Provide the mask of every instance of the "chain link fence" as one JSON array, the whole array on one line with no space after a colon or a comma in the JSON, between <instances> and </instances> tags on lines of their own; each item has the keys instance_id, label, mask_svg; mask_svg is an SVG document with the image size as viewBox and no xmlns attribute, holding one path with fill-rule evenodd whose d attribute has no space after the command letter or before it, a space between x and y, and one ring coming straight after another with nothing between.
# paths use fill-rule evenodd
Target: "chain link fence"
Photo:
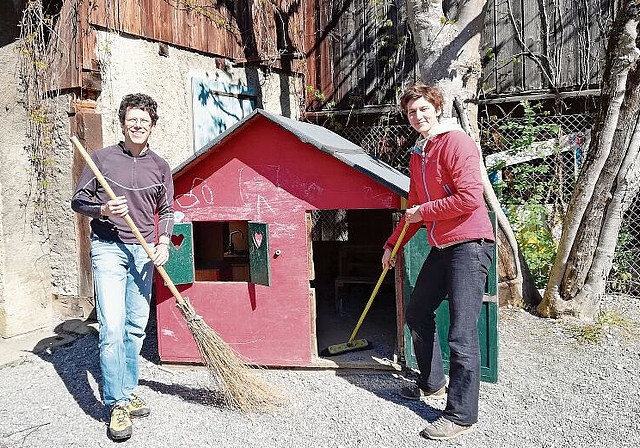
<instances>
[{"instance_id":1,"label":"chain link fence","mask_svg":"<svg viewBox=\"0 0 640 448\"><path fill-rule=\"evenodd\" d=\"M529 248L527 260L533 273L540 276L539 287L544 287L546 280L545 263L547 271L555 253L555 246L578 173L579 167L589 146L593 118L590 114L548 115L535 112L520 118L506 117L488 117L478 120L484 157L494 187L507 216L517 232L529 242L534 241L533 246ZM340 128L337 132L369 153L407 175L410 150L419 135L408 125L399 124ZM640 259L635 255L640 247L640 217L640 201L637 197L626 214L619 238L613 265L607 284L607 293L624 293L640 296ZM545 228L531 228L530 224L535 221L547 223Z\"/></svg>"}]
</instances>

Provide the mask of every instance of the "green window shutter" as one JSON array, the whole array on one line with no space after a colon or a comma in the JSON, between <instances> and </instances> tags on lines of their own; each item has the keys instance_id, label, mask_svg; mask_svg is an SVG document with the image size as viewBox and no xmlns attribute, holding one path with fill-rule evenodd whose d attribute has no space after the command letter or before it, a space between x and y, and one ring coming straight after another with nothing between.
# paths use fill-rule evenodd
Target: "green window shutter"
<instances>
[{"instance_id":1,"label":"green window shutter","mask_svg":"<svg viewBox=\"0 0 640 448\"><path fill-rule=\"evenodd\" d=\"M169 259L164 268L175 285L184 284L193 283L195 279L193 248L193 231L191 223L175 223L169 249Z\"/></svg>"},{"instance_id":2,"label":"green window shutter","mask_svg":"<svg viewBox=\"0 0 640 448\"><path fill-rule=\"evenodd\" d=\"M266 286L270 286L270 257L268 233L268 226L266 223L248 222L248 232L249 236L248 240L249 252L250 276L250 282Z\"/></svg>"}]
</instances>

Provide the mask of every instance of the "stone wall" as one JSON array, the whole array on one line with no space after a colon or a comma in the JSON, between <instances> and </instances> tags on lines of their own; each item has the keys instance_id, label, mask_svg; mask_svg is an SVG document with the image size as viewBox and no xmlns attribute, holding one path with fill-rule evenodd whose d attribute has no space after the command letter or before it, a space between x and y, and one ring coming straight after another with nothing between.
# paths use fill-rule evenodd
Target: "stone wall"
<instances>
[{"instance_id":1,"label":"stone wall","mask_svg":"<svg viewBox=\"0 0 640 448\"><path fill-rule=\"evenodd\" d=\"M28 143L26 139L28 114L25 109L18 75L19 63L16 45L17 29L17 15L10 2L5 2L0 13L0 60L0 134L0 337L9 337L52 325L53 321L51 287L51 270L49 262L49 244L40 222L35 221L35 207L28 194L31 190L30 163L25 147Z\"/></svg>"}]
</instances>

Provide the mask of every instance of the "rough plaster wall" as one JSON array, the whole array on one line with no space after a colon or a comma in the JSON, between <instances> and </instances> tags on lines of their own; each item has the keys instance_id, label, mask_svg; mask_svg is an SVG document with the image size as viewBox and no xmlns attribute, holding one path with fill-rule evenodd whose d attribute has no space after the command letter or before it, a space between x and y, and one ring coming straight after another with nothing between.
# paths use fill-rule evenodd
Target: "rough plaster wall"
<instances>
[{"instance_id":1,"label":"rough plaster wall","mask_svg":"<svg viewBox=\"0 0 640 448\"><path fill-rule=\"evenodd\" d=\"M52 283L52 293L57 296L77 295L78 285L77 258L76 254L75 227L76 219L70 206L70 202L74 187L72 183L73 149L70 140L70 134L68 114L70 99L67 95L61 95L51 101L52 108L56 113L54 137L55 143L55 177L50 188L50 211L48 227L55 230L50 232L50 260Z\"/></svg>"},{"instance_id":2,"label":"rough plaster wall","mask_svg":"<svg viewBox=\"0 0 640 448\"><path fill-rule=\"evenodd\" d=\"M247 85L249 77L249 87L253 87L259 94L258 105L268 111L298 118L300 108L288 106L299 104L294 85L299 85L297 81L271 71L268 75L260 71L257 76L247 76L245 69L232 67L221 58L210 57L169 46L168 57L158 55L158 44L139 39L119 36L108 32L99 32L97 49L102 75L102 92L99 98L97 111L103 115L103 131L104 145L110 144L121 139L122 135L117 116L117 109L123 96L129 93L141 92L151 95L158 103L159 121L150 138L150 145L166 159L173 168L194 153L193 145L191 78L197 76L228 83Z\"/></svg>"},{"instance_id":3,"label":"rough plaster wall","mask_svg":"<svg viewBox=\"0 0 640 448\"><path fill-rule=\"evenodd\" d=\"M33 203L27 200L26 194L29 190L29 178L30 166L25 148L26 143L27 115L22 103L22 97L18 80L18 53L14 42L0 47L0 125L2 129L0 133L0 295L0 336L8 337L38 329L48 327L52 324L51 278L48 254L49 244L33 220Z\"/></svg>"}]
</instances>

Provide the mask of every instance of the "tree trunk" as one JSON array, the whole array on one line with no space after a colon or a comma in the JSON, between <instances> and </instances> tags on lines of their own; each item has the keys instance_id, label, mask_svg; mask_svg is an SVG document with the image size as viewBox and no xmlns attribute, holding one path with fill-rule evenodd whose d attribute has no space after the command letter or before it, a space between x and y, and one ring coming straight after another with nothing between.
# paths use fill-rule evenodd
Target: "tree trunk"
<instances>
[{"instance_id":1,"label":"tree trunk","mask_svg":"<svg viewBox=\"0 0 640 448\"><path fill-rule=\"evenodd\" d=\"M605 285L610 269L625 202L629 202L627 189L629 176L635 166L638 150L636 131L639 110L637 65L640 52L636 43L640 13L640 8L637 0L626 0L621 2L609 38L600 109L587 157L581 170L565 219L557 253L543 300L536 309L541 315L555 317L568 313L586 319L594 319L598 310L598 297L604 293Z\"/></svg>"},{"instance_id":2,"label":"tree trunk","mask_svg":"<svg viewBox=\"0 0 640 448\"><path fill-rule=\"evenodd\" d=\"M409 0L407 4L409 24L412 30L417 53L422 81L440 88L444 95L443 117L448 118L457 115L466 131L478 142L479 136L477 125L477 105L473 101L476 97L478 82L481 72L481 64L479 48L485 13L486 0L472 0L458 3L456 11L444 11L443 1L417 0ZM490 209L496 213L499 229L499 266L501 282L501 303L529 303L535 306L541 299L530 278L525 281L521 265L518 246L512 229L501 207L490 182L484 164L481 164L485 199ZM526 286L527 296L523 295L523 280Z\"/></svg>"}]
</instances>

